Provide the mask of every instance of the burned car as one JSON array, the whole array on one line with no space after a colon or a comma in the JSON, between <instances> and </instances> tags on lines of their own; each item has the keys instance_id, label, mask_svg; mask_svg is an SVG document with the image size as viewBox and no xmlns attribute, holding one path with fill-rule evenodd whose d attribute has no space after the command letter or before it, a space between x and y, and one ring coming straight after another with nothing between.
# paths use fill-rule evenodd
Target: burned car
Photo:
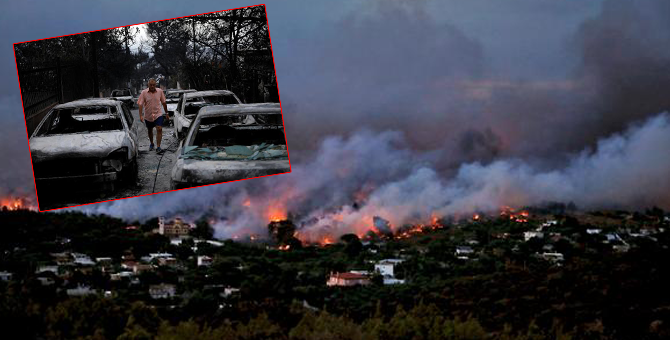
<instances>
[{"instance_id":1,"label":"burned car","mask_svg":"<svg viewBox=\"0 0 670 340\"><path fill-rule=\"evenodd\" d=\"M172 170L171 181L172 189L176 189L243 179L290 172L290 167L284 132L280 106L276 103L266 104L216 105L202 107L189 129L186 138L180 145L178 152L178 158Z\"/></svg>"},{"instance_id":2,"label":"burned car","mask_svg":"<svg viewBox=\"0 0 670 340\"><path fill-rule=\"evenodd\" d=\"M227 90L212 90L208 91L201 91L189 92L182 94L180 99L174 112L174 125L177 136L183 136L189 128L191 122L195 117L199 110L204 106L219 104L220 105L237 104L241 104L241 102L237 96L232 92Z\"/></svg>"},{"instance_id":3,"label":"burned car","mask_svg":"<svg viewBox=\"0 0 670 340\"><path fill-rule=\"evenodd\" d=\"M77 192L114 190L116 184L124 180L132 182L136 179L138 167L137 163L138 147L139 120L134 118L129 109L120 102L112 99L83 99L55 106L44 118L30 137L29 141L36 187L39 197Z\"/></svg>"},{"instance_id":4,"label":"burned car","mask_svg":"<svg viewBox=\"0 0 670 340\"><path fill-rule=\"evenodd\" d=\"M127 105L129 109L133 109L135 101L134 100L130 89L128 88L124 88L126 89L117 89L112 91L111 96L113 98L116 100L120 101Z\"/></svg>"},{"instance_id":5,"label":"burned car","mask_svg":"<svg viewBox=\"0 0 670 340\"><path fill-rule=\"evenodd\" d=\"M166 91L166 101L168 112L167 112L170 117L174 117L174 112L183 93L190 92L195 92L195 89L186 89L188 90L180 89L171 89Z\"/></svg>"}]
</instances>

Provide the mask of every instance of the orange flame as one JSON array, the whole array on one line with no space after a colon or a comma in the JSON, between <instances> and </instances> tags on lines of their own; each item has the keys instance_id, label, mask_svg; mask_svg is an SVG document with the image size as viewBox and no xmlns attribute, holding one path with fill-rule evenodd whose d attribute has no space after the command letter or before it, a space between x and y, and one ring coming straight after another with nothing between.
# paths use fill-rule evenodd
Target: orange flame
<instances>
[{"instance_id":1,"label":"orange flame","mask_svg":"<svg viewBox=\"0 0 670 340\"><path fill-rule=\"evenodd\" d=\"M5 208L10 211L21 210L37 210L36 207L31 204L29 199L21 197L12 197L8 197L0 198L0 207Z\"/></svg>"},{"instance_id":2,"label":"orange flame","mask_svg":"<svg viewBox=\"0 0 670 340\"><path fill-rule=\"evenodd\" d=\"M277 222L282 221L287 219L287 215L285 209L277 205L273 205L268 209L267 216L269 221L273 222Z\"/></svg>"}]
</instances>

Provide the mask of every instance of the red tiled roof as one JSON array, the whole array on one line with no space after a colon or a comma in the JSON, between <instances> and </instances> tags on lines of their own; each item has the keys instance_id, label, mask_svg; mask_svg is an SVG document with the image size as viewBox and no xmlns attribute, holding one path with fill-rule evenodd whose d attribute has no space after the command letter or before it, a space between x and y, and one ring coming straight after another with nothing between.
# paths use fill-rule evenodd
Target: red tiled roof
<instances>
[{"instance_id":1,"label":"red tiled roof","mask_svg":"<svg viewBox=\"0 0 670 340\"><path fill-rule=\"evenodd\" d=\"M355 273L350 273L346 272L348 273L339 273L331 274L332 279L333 278L337 278L347 280L357 280L364 279L368 278L364 275Z\"/></svg>"}]
</instances>

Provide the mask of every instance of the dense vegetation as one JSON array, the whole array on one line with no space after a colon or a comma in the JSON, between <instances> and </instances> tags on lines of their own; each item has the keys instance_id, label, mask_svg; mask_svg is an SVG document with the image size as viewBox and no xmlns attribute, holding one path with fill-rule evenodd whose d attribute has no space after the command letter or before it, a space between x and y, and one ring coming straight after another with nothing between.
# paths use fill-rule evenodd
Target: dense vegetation
<instances>
[{"instance_id":1,"label":"dense vegetation","mask_svg":"<svg viewBox=\"0 0 670 340\"><path fill-rule=\"evenodd\" d=\"M522 233L540 225L539 213L524 224L501 218L446 225L436 230L426 230L407 238L379 237L361 240L354 235L344 235L339 243L324 247L303 245L282 252L275 246L282 243L295 244L296 240L281 230L294 227L289 223L274 223L268 228L275 241L240 243L226 240L221 247L187 241L175 246L166 237L152 233L158 221L130 223L106 216L89 216L78 213L43 214L26 211L0 212L3 236L0 240L0 270L13 273L12 280L0 283L0 319L9 338L85 339L413 339L471 339L488 338L523 339L666 338L670 336L670 269L665 262L669 256L670 234L662 212L652 211L646 214L598 213L576 216L561 215L545 232L554 236L524 241ZM53 260L51 254L69 251L117 259L130 255L139 258L155 252L170 252L180 261L178 266L157 266L155 271L139 274L139 282L112 282L97 266L91 271L74 270L62 275L52 275L55 285L41 285L34 269ZM374 277L370 286L326 287L328 273L352 270L373 270L374 262L386 258L405 259L396 269L397 276L406 280L404 285L384 285ZM636 234L652 230L649 236L624 238L631 249L615 251L604 235L607 231ZM177 298L156 300L149 298L148 286L159 283L177 284ZM114 293L69 298L64 290L82 284ZM468 260L458 259L454 253L456 246L470 243L476 254ZM564 254L566 260L557 264L535 255L548 249ZM200 219L195 235L204 238L212 235L206 221ZM212 256L212 266L199 267L194 264L196 255ZM239 294L223 296L222 287L239 287ZM601 234L586 233L587 228L602 228Z\"/></svg>"}]
</instances>

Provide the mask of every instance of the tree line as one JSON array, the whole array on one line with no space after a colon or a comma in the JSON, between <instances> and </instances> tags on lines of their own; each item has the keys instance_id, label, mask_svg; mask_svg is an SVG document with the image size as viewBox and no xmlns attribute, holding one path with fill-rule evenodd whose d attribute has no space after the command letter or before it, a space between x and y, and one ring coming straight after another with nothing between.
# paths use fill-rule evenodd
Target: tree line
<instances>
[{"instance_id":1,"label":"tree line","mask_svg":"<svg viewBox=\"0 0 670 340\"><path fill-rule=\"evenodd\" d=\"M268 27L264 5L154 22L142 25L136 25L23 43L14 45L18 69L22 72L58 65L86 65L85 77L82 81L94 83L94 94L117 88L130 86L135 91L144 87L147 79L156 77L162 86L169 88L181 87L201 90L218 89L230 89L246 102L258 102L278 99Z\"/></svg>"}]
</instances>

